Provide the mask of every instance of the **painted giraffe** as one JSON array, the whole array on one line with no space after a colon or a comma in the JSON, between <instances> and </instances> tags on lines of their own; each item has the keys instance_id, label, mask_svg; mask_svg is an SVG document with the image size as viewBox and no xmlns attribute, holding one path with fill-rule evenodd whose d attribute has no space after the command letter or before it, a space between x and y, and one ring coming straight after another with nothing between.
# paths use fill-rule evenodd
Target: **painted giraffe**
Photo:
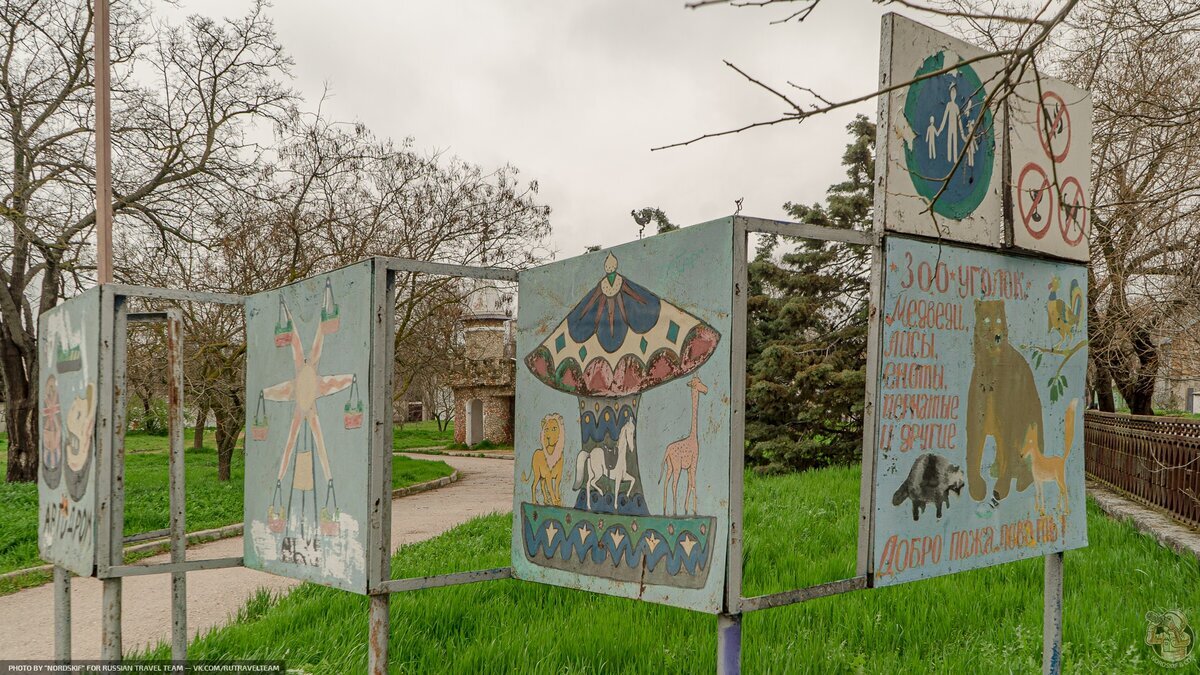
<instances>
[{"instance_id":1,"label":"painted giraffe","mask_svg":"<svg viewBox=\"0 0 1200 675\"><path fill-rule=\"evenodd\" d=\"M694 515L697 511L696 473L698 461L698 413L699 395L708 393L708 388L697 376L693 376L687 385L692 391L692 412L691 427L689 435L668 445L665 451L659 479L664 488L664 514L669 486L673 495L672 514L676 515L678 511L678 497L677 490L681 472L688 470L688 484L685 493L684 511L687 511L689 496L692 501L692 511ZM663 483L664 475L668 479Z\"/></svg>"}]
</instances>

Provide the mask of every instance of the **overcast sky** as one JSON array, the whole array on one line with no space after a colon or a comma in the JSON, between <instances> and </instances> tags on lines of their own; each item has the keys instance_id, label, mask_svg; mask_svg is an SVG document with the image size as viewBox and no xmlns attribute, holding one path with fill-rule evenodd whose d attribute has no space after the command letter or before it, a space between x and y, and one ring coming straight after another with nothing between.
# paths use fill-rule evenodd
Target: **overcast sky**
<instances>
[{"instance_id":1,"label":"overcast sky","mask_svg":"<svg viewBox=\"0 0 1200 675\"><path fill-rule=\"evenodd\" d=\"M282 43L295 60L294 85L313 109L327 84L333 93L324 108L332 119L363 122L379 135L414 138L418 150L441 150L491 169L509 162L540 184L540 200L553 208L551 247L562 257L582 253L587 244L615 245L638 236L630 211L644 206L661 206L676 223L691 224L733 213L735 199L744 198L742 214L779 218L785 201L819 202L829 184L841 178L840 157L847 139L844 128L857 111L874 116L874 102L809 121L755 130L678 149L651 152L650 148L778 115L785 106L722 64L724 58L761 80L785 89L789 80L832 99L869 93L877 84L880 7L867 0L837 0L824 3L804 24L768 25L786 13L785 7L684 9L684 0L347 0L286 0L269 9ZM249 0L187 0L181 9L216 16L243 14Z\"/></svg>"}]
</instances>

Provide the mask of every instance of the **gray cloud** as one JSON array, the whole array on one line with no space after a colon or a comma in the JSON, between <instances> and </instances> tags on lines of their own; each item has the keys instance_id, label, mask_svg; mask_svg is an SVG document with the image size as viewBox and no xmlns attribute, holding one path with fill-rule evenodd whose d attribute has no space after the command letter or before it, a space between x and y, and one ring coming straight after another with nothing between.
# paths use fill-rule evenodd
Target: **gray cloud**
<instances>
[{"instance_id":1,"label":"gray cloud","mask_svg":"<svg viewBox=\"0 0 1200 675\"><path fill-rule=\"evenodd\" d=\"M864 94L876 85L880 8L867 0L830 0L803 25L768 26L779 10L728 7L684 10L682 0L508 0L407 0L403 2L287 0L270 9L284 45L295 60L296 86L314 106L327 82L334 94L324 108L334 119L363 122L380 135L415 138L418 149L443 150L487 167L509 162L540 183L542 200L554 208L552 245L562 256L579 254L587 244L613 245L637 237L629 210L651 205L661 207L677 222L689 224L731 214L736 198L744 198L744 213L780 218L784 201L819 202L829 184L841 178L840 158L846 138L843 128L857 111L874 116L873 102L798 125L778 126L652 154L649 148L771 117L783 111L783 103L746 82L721 63L725 58L765 81L783 88L788 80L811 87L831 98ZM216 16L242 14L246 0L189 0L179 9Z\"/></svg>"}]
</instances>

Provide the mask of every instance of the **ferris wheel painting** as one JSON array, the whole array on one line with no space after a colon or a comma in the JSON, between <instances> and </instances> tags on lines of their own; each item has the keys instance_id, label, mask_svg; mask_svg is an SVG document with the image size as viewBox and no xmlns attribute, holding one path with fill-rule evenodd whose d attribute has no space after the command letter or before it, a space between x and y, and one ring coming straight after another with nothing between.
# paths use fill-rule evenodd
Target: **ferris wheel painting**
<instances>
[{"instance_id":1,"label":"ferris wheel painting","mask_svg":"<svg viewBox=\"0 0 1200 675\"><path fill-rule=\"evenodd\" d=\"M364 488L368 483L370 438L363 424L366 403L359 388L370 376L372 267L359 264L250 297L246 303L247 351L247 422L245 519L249 530L245 545L246 566L356 591L365 586L366 502Z\"/></svg>"}]
</instances>

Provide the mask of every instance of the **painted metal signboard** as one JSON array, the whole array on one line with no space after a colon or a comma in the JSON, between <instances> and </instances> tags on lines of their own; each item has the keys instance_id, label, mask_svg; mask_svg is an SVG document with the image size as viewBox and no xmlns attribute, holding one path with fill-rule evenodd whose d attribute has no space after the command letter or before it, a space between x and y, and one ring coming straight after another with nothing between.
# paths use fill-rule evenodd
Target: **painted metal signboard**
<instances>
[{"instance_id":1,"label":"painted metal signboard","mask_svg":"<svg viewBox=\"0 0 1200 675\"><path fill-rule=\"evenodd\" d=\"M1011 146L1011 196L1013 207L1013 243L1015 247L1080 261L1088 261L1089 205L1091 190L1092 103L1090 93L1054 79L1027 77L1008 99L1009 135Z\"/></svg>"},{"instance_id":2,"label":"painted metal signboard","mask_svg":"<svg viewBox=\"0 0 1200 675\"><path fill-rule=\"evenodd\" d=\"M512 563L517 578L668 604L711 613L722 610L729 522L731 396L729 340L733 297L733 221L723 219L521 272L519 286L515 447L516 452Z\"/></svg>"},{"instance_id":3,"label":"painted metal signboard","mask_svg":"<svg viewBox=\"0 0 1200 675\"><path fill-rule=\"evenodd\" d=\"M1077 548L1087 544L1082 442L1084 391L1087 364L1086 268L1080 265L1049 262L891 236L886 241L882 336L877 383L873 561L874 584L888 585Z\"/></svg>"},{"instance_id":4,"label":"painted metal signboard","mask_svg":"<svg viewBox=\"0 0 1200 675\"><path fill-rule=\"evenodd\" d=\"M983 50L893 13L884 16L881 49L883 87L913 82L881 97L880 106L884 221L886 230L999 247L1003 242L1001 153L1004 129L988 97L998 82L1002 59L988 56Z\"/></svg>"},{"instance_id":5,"label":"painted metal signboard","mask_svg":"<svg viewBox=\"0 0 1200 675\"><path fill-rule=\"evenodd\" d=\"M245 302L247 339L246 382L247 392L244 559L247 567L362 593L368 587L368 488L370 481L382 479L372 465L369 399L372 367L374 261L367 261L249 297Z\"/></svg>"},{"instance_id":6,"label":"painted metal signboard","mask_svg":"<svg viewBox=\"0 0 1200 675\"><path fill-rule=\"evenodd\" d=\"M96 558L97 516L96 474L98 442L96 420L101 387L99 357L100 349L101 293L99 288L93 288L74 298L67 300L39 317L39 455L40 466L38 476L39 514L38 550L43 559L83 576L92 576Z\"/></svg>"}]
</instances>

